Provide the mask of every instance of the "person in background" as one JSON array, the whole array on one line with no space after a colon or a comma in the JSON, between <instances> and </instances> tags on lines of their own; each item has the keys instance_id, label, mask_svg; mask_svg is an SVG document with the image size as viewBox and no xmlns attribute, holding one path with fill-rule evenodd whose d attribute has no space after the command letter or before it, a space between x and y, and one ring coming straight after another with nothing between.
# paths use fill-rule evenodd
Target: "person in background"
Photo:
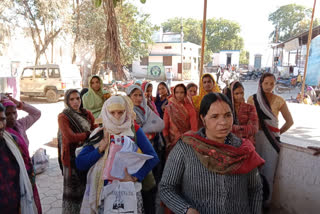
<instances>
[{"instance_id":1,"label":"person in background","mask_svg":"<svg viewBox=\"0 0 320 214\"><path fill-rule=\"evenodd\" d=\"M154 111L159 117L159 112L158 114L156 106L153 100L152 92L153 90L153 86L151 82L147 82L147 81L143 83L141 89L142 87L142 89L144 93L145 98L147 102L147 104L152 111Z\"/></svg>"},{"instance_id":2,"label":"person in background","mask_svg":"<svg viewBox=\"0 0 320 214\"><path fill-rule=\"evenodd\" d=\"M166 143L166 158L168 155L179 139L184 133L191 130L196 131L198 130L198 124L197 115L192 105L185 101L187 96L187 89L184 84L179 84L175 86L173 93L173 97L170 99L169 104L165 107L164 118L165 127L163 130L163 135L165 139Z\"/></svg>"},{"instance_id":3,"label":"person in background","mask_svg":"<svg viewBox=\"0 0 320 214\"><path fill-rule=\"evenodd\" d=\"M168 104L168 97L170 96L170 92L168 87L165 82L160 82L158 85L157 90L155 102L156 108L157 106L157 110L161 118L162 120L163 118L165 106Z\"/></svg>"},{"instance_id":4,"label":"person in background","mask_svg":"<svg viewBox=\"0 0 320 214\"><path fill-rule=\"evenodd\" d=\"M166 75L167 85L170 89L172 81L173 77L173 72L172 74L171 68L167 68L169 69L166 69Z\"/></svg>"},{"instance_id":5,"label":"person in background","mask_svg":"<svg viewBox=\"0 0 320 214\"><path fill-rule=\"evenodd\" d=\"M134 84L140 86L141 88L142 82L141 80L140 80L136 80Z\"/></svg>"},{"instance_id":6,"label":"person in background","mask_svg":"<svg viewBox=\"0 0 320 214\"><path fill-rule=\"evenodd\" d=\"M317 98L317 101L315 105L318 106L320 106L320 98Z\"/></svg>"},{"instance_id":7,"label":"person in background","mask_svg":"<svg viewBox=\"0 0 320 214\"><path fill-rule=\"evenodd\" d=\"M221 68L219 65L218 68L216 75L216 79L217 77L216 83L219 84L219 78L221 74Z\"/></svg>"},{"instance_id":8,"label":"person in background","mask_svg":"<svg viewBox=\"0 0 320 214\"><path fill-rule=\"evenodd\" d=\"M188 102L193 106L192 97L197 95L198 86L194 83L189 83L187 86L187 97L186 97Z\"/></svg>"},{"instance_id":9,"label":"person in background","mask_svg":"<svg viewBox=\"0 0 320 214\"><path fill-rule=\"evenodd\" d=\"M170 210L177 214L222 214L229 213L246 214L250 213L255 214L261 214L262 206L262 185L260 176L257 167L261 166L264 162L261 158L255 151L253 144L248 139L240 139L231 133L233 122L232 108L229 100L225 95L218 93L209 93L203 97L200 107L200 117L205 126L196 132L191 131L184 134L169 154L160 184L160 198Z\"/></svg>"},{"instance_id":10,"label":"person in background","mask_svg":"<svg viewBox=\"0 0 320 214\"><path fill-rule=\"evenodd\" d=\"M103 187L112 183L111 180L103 180L101 174L102 171L109 154L108 149L112 138L113 140L115 135L128 137L135 142L139 149L145 154L153 156L153 158L147 160L139 170L133 174L129 174L125 169L125 177L119 181L122 182L142 182L150 171L156 166L159 160L155 151L141 128L134 121L135 115L133 111L133 104L128 97L117 96L113 96L104 103L101 114L103 121L103 129L104 134L102 140L96 144L92 145L85 145L76 159L77 169L84 171L89 170L87 178L87 183L86 194L82 202L81 213L85 214L90 213L100 213L102 207L98 207L100 199L99 196L103 194ZM140 191L137 195L137 200L138 214L143 214L143 209ZM139 87L136 84L129 87Z\"/></svg>"},{"instance_id":11,"label":"person in background","mask_svg":"<svg viewBox=\"0 0 320 214\"><path fill-rule=\"evenodd\" d=\"M65 109L58 116L59 133L58 136L58 149L59 159L62 163L63 179L63 195L62 214L75 214L80 213L81 202L82 200L85 188L85 181L86 175L81 176L76 169L75 157L75 151L78 147L82 146L84 142L88 137L93 129L97 127L94 123L95 120L93 114L89 111L80 107L81 105L80 93L75 89L69 89L65 94L64 103L65 101Z\"/></svg>"},{"instance_id":12,"label":"person in background","mask_svg":"<svg viewBox=\"0 0 320 214\"><path fill-rule=\"evenodd\" d=\"M157 204L155 203L156 199L157 185L161 178L164 164L164 159L163 154L165 149L163 148L161 138L159 133L163 130L164 125L163 120L150 109L146 103L142 89L138 86L132 85L127 88L127 94L132 101L134 106L133 108L136 115L136 123L140 126L151 143L157 154L160 161L158 165L153 168L153 174L148 175L145 180L142 184L142 195L144 204L145 212L148 214L154 214Z\"/></svg>"},{"instance_id":13,"label":"person in background","mask_svg":"<svg viewBox=\"0 0 320 214\"><path fill-rule=\"evenodd\" d=\"M193 99L193 104L198 114L200 108L200 104L202 100L203 97L207 94L211 92L220 92L220 89L218 85L215 81L212 75L208 73L204 74L203 74L200 81L199 91L199 95L195 96L193 96L192 101Z\"/></svg>"},{"instance_id":14,"label":"person in background","mask_svg":"<svg viewBox=\"0 0 320 214\"><path fill-rule=\"evenodd\" d=\"M6 124L5 108L0 102L0 205L1 213L24 214L41 214L41 206L39 211L39 208L36 204L33 194L34 190L32 186L32 182L26 169L25 162L25 158L23 153L19 145L16 141L17 138L6 131L5 132Z\"/></svg>"},{"instance_id":15,"label":"person in background","mask_svg":"<svg viewBox=\"0 0 320 214\"><path fill-rule=\"evenodd\" d=\"M259 121L255 107L253 105L245 103L244 94L244 88L242 84L238 81L231 82L230 88L225 89L227 90L226 96L230 99L232 105L232 109L234 118L232 130L233 134L240 138L246 138L250 140L255 145L255 135L258 131L259 127Z\"/></svg>"},{"instance_id":16,"label":"person in background","mask_svg":"<svg viewBox=\"0 0 320 214\"><path fill-rule=\"evenodd\" d=\"M34 107L26 103L20 102L15 99L8 94L8 99L2 101L3 105L6 109L5 108L6 120L6 131L14 136L23 158L25 166L31 182L33 191L34 200L37 207L38 213L42 213L40 199L35 181L35 174L33 165L30 157L29 152L28 145L29 147L29 141L26 132L41 116L41 111ZM18 119L17 108L24 111L28 113L28 116Z\"/></svg>"},{"instance_id":17,"label":"person in background","mask_svg":"<svg viewBox=\"0 0 320 214\"><path fill-rule=\"evenodd\" d=\"M82 98L83 102L83 107L88 110L92 113L95 119L99 117L104 101L109 97L110 97L110 94L104 90L103 89L103 81L99 76L95 75L94 75L89 78L88 84L89 82L89 88L88 92L84 94Z\"/></svg>"},{"instance_id":18,"label":"person in background","mask_svg":"<svg viewBox=\"0 0 320 214\"><path fill-rule=\"evenodd\" d=\"M285 101L282 97L273 94L273 90L275 86L276 79L274 75L270 73L264 73L260 79L257 93L249 97L248 103L254 105L257 111L258 116L261 130L257 133L255 137L256 141L256 150L261 157L266 161L264 165L259 169L262 176L267 186L264 186L264 202L265 208L268 208L270 204L272 196L274 178L278 161L280 149L280 135L286 132L293 124L293 119L287 105ZM285 121L284 125L279 129L279 122L278 117L279 113L281 113Z\"/></svg>"}]
</instances>

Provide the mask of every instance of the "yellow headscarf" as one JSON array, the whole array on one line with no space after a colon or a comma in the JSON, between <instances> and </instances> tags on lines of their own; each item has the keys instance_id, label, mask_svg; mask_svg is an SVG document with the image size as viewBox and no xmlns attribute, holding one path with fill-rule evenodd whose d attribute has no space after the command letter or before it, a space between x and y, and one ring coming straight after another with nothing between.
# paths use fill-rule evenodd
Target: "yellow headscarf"
<instances>
[{"instance_id":1,"label":"yellow headscarf","mask_svg":"<svg viewBox=\"0 0 320 214\"><path fill-rule=\"evenodd\" d=\"M199 95L195 96L192 97L193 103L195 108L198 113L200 109L200 105L203 98L207 93L204 89L203 86L203 78L206 76L210 76L212 78L214 85L212 91L213 92L221 92L219 87L214 78L210 73L206 73L201 76L199 91Z\"/></svg>"}]
</instances>

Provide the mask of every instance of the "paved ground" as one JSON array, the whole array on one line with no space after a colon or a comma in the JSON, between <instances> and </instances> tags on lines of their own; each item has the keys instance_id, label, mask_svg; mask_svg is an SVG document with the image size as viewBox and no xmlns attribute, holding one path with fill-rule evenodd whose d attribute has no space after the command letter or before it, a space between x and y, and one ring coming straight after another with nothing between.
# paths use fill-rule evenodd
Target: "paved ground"
<instances>
[{"instance_id":1,"label":"paved ground","mask_svg":"<svg viewBox=\"0 0 320 214\"><path fill-rule=\"evenodd\" d=\"M39 190L43 211L44 214L61 214L62 192L62 178L59 166L57 160L57 149L52 141L56 136L58 128L57 119L57 115L63 110L64 106L62 99L57 103L50 104L45 101L45 99L35 98L31 99L22 97L22 100L31 104L38 108L42 111L42 115L39 121L32 126L27 132L30 142L30 154L32 154L39 148L45 148L50 156L50 168L45 172L37 176L37 183ZM315 118L320 118L320 108L315 106L308 106L300 104L289 104L289 108L296 124L281 138L286 142L298 145L305 147L312 144L320 145L320 127ZM246 98L256 92L257 88L257 82L253 81L244 82L245 90L245 94ZM298 91L292 91L291 93L281 94L286 100L292 96L295 97ZM272 213L282 213L284 211L272 211ZM19 112L19 117L24 116L23 112ZM280 117L280 124L284 122ZM176 84L174 81L172 85Z\"/></svg>"}]
</instances>

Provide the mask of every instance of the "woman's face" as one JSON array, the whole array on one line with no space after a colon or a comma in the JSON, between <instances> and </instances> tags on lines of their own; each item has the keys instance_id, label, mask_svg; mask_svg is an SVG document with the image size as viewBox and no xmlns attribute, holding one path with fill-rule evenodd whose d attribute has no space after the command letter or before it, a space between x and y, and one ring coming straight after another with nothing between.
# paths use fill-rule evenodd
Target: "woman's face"
<instances>
[{"instance_id":1,"label":"woman's face","mask_svg":"<svg viewBox=\"0 0 320 214\"><path fill-rule=\"evenodd\" d=\"M140 106L143 100L141 99L143 99L142 92L140 90L136 89L130 94L130 97L132 101L135 106Z\"/></svg>"},{"instance_id":2,"label":"woman's face","mask_svg":"<svg viewBox=\"0 0 320 214\"><path fill-rule=\"evenodd\" d=\"M240 103L244 102L244 89L241 87L236 88L233 92L233 96L235 104L236 103Z\"/></svg>"},{"instance_id":3,"label":"woman's face","mask_svg":"<svg viewBox=\"0 0 320 214\"><path fill-rule=\"evenodd\" d=\"M262 83L262 88L265 93L272 93L273 90L275 85L275 81L274 77L271 76L269 77L264 78L263 82Z\"/></svg>"},{"instance_id":4,"label":"woman's face","mask_svg":"<svg viewBox=\"0 0 320 214\"><path fill-rule=\"evenodd\" d=\"M189 88L187 92L188 96L191 97L196 96L197 92L197 87L193 86L194 87Z\"/></svg>"},{"instance_id":5,"label":"woman's face","mask_svg":"<svg viewBox=\"0 0 320 214\"><path fill-rule=\"evenodd\" d=\"M232 112L229 105L223 101L217 101L213 103L212 103L209 110L204 118L201 114L201 118L205 127L207 136L210 140L214 140L218 142L224 142L226 136L231 132L233 123L233 117Z\"/></svg>"},{"instance_id":6,"label":"woman's face","mask_svg":"<svg viewBox=\"0 0 320 214\"><path fill-rule=\"evenodd\" d=\"M120 120L120 118L124 115L125 111L126 110L111 110L113 111L109 111L109 112L115 119Z\"/></svg>"},{"instance_id":7,"label":"woman's face","mask_svg":"<svg viewBox=\"0 0 320 214\"><path fill-rule=\"evenodd\" d=\"M100 80L97 78L95 77L91 79L91 88L96 92L98 92L100 90L101 86Z\"/></svg>"},{"instance_id":8,"label":"woman's face","mask_svg":"<svg viewBox=\"0 0 320 214\"><path fill-rule=\"evenodd\" d=\"M68 101L71 108L74 110L79 112L81 103L80 95L76 92L75 92L71 94Z\"/></svg>"},{"instance_id":9,"label":"woman's face","mask_svg":"<svg viewBox=\"0 0 320 214\"><path fill-rule=\"evenodd\" d=\"M211 92L214 86L214 82L213 81L210 77L207 76L202 79L203 87L206 92Z\"/></svg>"},{"instance_id":10,"label":"woman's face","mask_svg":"<svg viewBox=\"0 0 320 214\"><path fill-rule=\"evenodd\" d=\"M151 85L149 85L145 93L145 95L147 98L151 98L152 96L153 86Z\"/></svg>"},{"instance_id":11,"label":"woman's face","mask_svg":"<svg viewBox=\"0 0 320 214\"><path fill-rule=\"evenodd\" d=\"M158 93L159 91L160 96L166 96L168 93L167 89L164 85L160 84L159 83L158 89Z\"/></svg>"},{"instance_id":12,"label":"woman's face","mask_svg":"<svg viewBox=\"0 0 320 214\"><path fill-rule=\"evenodd\" d=\"M178 102L182 102L184 100L185 96L185 91L183 87L177 87L175 90L175 94L174 92L175 98L176 98Z\"/></svg>"}]
</instances>

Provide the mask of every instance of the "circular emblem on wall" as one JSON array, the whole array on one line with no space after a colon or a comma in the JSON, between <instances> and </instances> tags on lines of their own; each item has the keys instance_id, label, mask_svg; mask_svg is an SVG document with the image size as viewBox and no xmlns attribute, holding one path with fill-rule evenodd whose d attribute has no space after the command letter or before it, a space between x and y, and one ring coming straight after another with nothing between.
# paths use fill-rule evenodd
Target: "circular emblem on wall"
<instances>
[{"instance_id":1,"label":"circular emblem on wall","mask_svg":"<svg viewBox=\"0 0 320 214\"><path fill-rule=\"evenodd\" d=\"M153 66L152 68L151 66L150 72L152 76L160 76L161 72L161 68L158 66Z\"/></svg>"}]
</instances>

